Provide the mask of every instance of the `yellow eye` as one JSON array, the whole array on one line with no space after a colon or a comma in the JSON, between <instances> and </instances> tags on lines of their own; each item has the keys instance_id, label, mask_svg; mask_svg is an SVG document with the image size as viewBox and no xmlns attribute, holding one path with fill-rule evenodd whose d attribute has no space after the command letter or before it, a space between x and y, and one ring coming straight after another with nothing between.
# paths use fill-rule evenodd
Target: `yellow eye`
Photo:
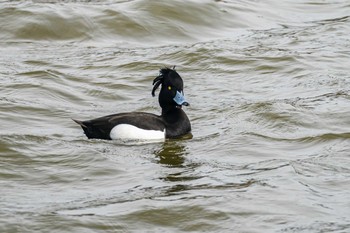
<instances>
[{"instance_id":1,"label":"yellow eye","mask_svg":"<svg viewBox=\"0 0 350 233\"><path fill-rule=\"evenodd\" d=\"M168 86L168 90L171 90L173 88L170 86Z\"/></svg>"}]
</instances>

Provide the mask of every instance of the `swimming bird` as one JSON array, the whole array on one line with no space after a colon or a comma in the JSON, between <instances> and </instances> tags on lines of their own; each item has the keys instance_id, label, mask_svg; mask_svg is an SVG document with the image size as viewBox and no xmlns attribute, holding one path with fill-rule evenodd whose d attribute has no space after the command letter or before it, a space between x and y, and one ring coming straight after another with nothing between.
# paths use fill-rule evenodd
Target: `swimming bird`
<instances>
[{"instance_id":1,"label":"swimming bird","mask_svg":"<svg viewBox=\"0 0 350 233\"><path fill-rule=\"evenodd\" d=\"M184 111L183 112L182 106L189 106L189 103L185 99L183 89L183 81L181 77L174 68L173 69L169 68L161 68L159 75L153 81L153 88L151 93L154 98L156 89L161 85L161 87L158 98L159 104L162 110L159 116L151 113L139 112L120 113L101 117L95 119L83 121L72 119L82 127L86 136L90 139L102 139L111 140L115 139L124 140L164 140L167 138L177 138L191 133L191 125L189 119Z\"/></svg>"}]
</instances>

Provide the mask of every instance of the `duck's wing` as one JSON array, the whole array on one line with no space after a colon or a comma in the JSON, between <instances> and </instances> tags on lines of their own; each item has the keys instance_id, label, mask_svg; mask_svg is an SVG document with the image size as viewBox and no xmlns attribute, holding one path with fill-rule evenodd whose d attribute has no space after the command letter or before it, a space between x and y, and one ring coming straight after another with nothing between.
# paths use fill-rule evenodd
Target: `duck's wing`
<instances>
[{"instance_id":1,"label":"duck's wing","mask_svg":"<svg viewBox=\"0 0 350 233\"><path fill-rule=\"evenodd\" d=\"M142 129L151 130L155 130L164 131L165 125L161 117L154 114L149 113L137 112L132 112L128 113L122 113L110 115L98 118L92 120L82 121L72 119L76 122L76 123L80 125L84 131L84 132L89 139L93 138L110 140L110 133L113 128L117 125L122 124L127 124L135 126Z\"/></svg>"}]
</instances>

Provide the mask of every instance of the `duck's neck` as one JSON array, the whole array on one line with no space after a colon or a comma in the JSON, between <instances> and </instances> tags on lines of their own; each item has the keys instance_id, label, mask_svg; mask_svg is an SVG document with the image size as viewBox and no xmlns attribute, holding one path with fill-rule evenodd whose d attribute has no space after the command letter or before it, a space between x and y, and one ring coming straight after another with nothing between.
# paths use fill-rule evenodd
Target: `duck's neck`
<instances>
[{"instance_id":1,"label":"duck's neck","mask_svg":"<svg viewBox=\"0 0 350 233\"><path fill-rule=\"evenodd\" d=\"M185 114L183 110L180 108L173 107L175 108L162 109L162 113L161 115L164 120L169 124L173 124L180 120L183 114Z\"/></svg>"}]
</instances>

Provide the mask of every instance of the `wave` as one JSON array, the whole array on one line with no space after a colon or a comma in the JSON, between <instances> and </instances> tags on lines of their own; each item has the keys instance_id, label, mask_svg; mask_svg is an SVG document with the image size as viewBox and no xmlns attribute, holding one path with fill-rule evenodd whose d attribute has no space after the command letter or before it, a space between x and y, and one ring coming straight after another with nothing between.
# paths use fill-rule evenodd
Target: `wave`
<instances>
[{"instance_id":1,"label":"wave","mask_svg":"<svg viewBox=\"0 0 350 233\"><path fill-rule=\"evenodd\" d=\"M39 0L33 4L25 2L4 2L0 8L2 39L8 41L67 41L65 40L104 42L116 42L166 44L173 42L200 41L216 38L229 38L238 34L240 30L280 28L292 25L316 22L320 20L327 20L347 16L322 11L319 6L308 4L305 10L297 3L281 4L277 1L267 3L251 1L185 1L181 0L173 1L151 1L147 0L129 1L69 1ZM334 10L349 6L341 2L326 4ZM309 16L315 9L320 11Z\"/></svg>"}]
</instances>

